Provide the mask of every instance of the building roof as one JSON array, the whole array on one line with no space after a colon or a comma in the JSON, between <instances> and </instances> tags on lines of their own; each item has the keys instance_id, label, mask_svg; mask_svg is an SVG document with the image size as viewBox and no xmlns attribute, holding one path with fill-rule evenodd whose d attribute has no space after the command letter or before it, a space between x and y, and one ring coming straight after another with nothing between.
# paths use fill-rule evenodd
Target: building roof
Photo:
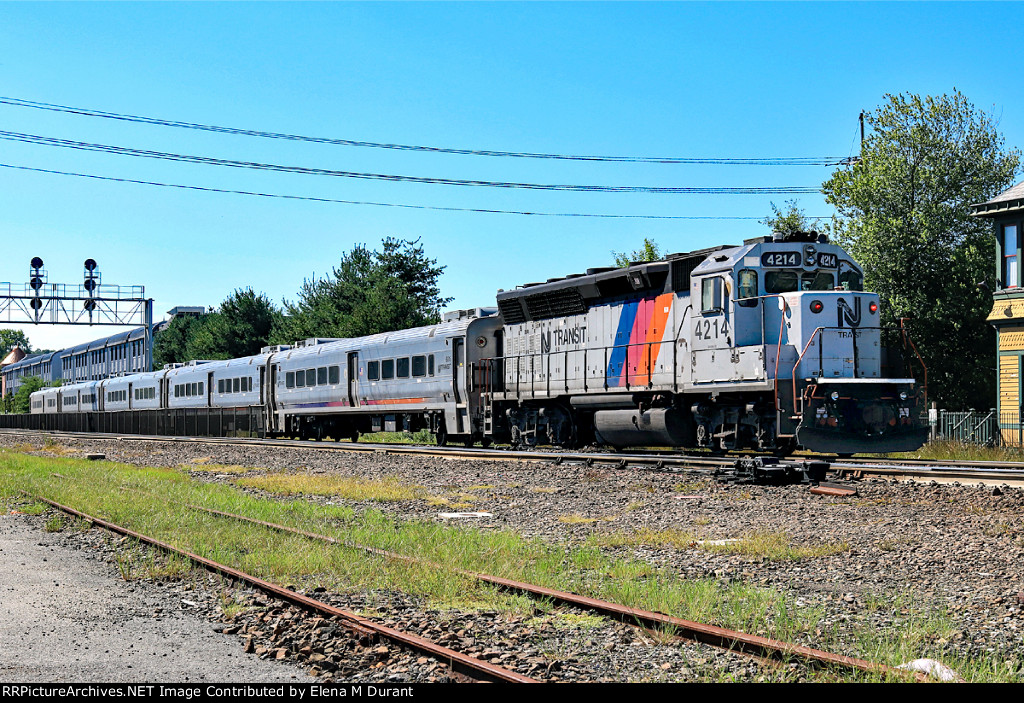
<instances>
[{"instance_id":1,"label":"building roof","mask_svg":"<svg viewBox=\"0 0 1024 703\"><path fill-rule=\"evenodd\" d=\"M972 215L983 217L994 217L1009 212L1024 211L1024 180L988 201L972 206L973 210Z\"/></svg>"},{"instance_id":2,"label":"building roof","mask_svg":"<svg viewBox=\"0 0 1024 703\"><path fill-rule=\"evenodd\" d=\"M5 366L20 361L26 356L24 351L20 347L16 346L10 350L8 355L0 362L0 366Z\"/></svg>"}]
</instances>

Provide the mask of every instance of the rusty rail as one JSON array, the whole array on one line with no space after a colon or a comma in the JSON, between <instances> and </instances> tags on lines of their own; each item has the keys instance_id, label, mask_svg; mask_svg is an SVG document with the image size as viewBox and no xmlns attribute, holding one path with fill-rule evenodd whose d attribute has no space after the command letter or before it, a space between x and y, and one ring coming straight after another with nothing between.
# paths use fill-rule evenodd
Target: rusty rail
<instances>
[{"instance_id":1,"label":"rusty rail","mask_svg":"<svg viewBox=\"0 0 1024 703\"><path fill-rule=\"evenodd\" d=\"M193 553L178 548L111 522L92 516L46 498L23 491L23 494L111 531L130 537L168 552L183 556L205 568L233 579L252 585L281 599L310 610L339 618L340 624L357 634L367 636L378 635L436 658L446 663L454 672L477 680L512 683L537 683L534 679L442 646L424 638L376 623L359 615L335 607Z\"/></svg>"},{"instance_id":2,"label":"rusty rail","mask_svg":"<svg viewBox=\"0 0 1024 703\"><path fill-rule=\"evenodd\" d=\"M688 620L568 592L481 573L455 569L458 573L507 590L518 592L593 611L629 624L636 624L651 628L667 628L674 631L680 637L726 649L777 659L789 656L828 665L858 670L895 678L925 680L926 676L856 658ZM187 503L178 503L191 509L242 521L285 532L401 561L435 567L441 566L431 561L398 554L387 550L346 542L324 535Z\"/></svg>"}]
</instances>

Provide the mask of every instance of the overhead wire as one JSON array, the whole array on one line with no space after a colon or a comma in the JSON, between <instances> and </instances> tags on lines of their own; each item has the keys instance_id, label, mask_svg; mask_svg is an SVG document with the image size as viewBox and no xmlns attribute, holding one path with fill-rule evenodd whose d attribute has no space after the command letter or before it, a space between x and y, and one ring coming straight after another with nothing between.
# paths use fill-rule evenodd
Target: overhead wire
<instances>
[{"instance_id":1,"label":"overhead wire","mask_svg":"<svg viewBox=\"0 0 1024 703\"><path fill-rule=\"evenodd\" d=\"M347 171L224 159L213 157L179 154L63 139L8 131L0 131L0 139L47 146L128 156L226 167L346 178L439 185L573 192L674 194L798 194L819 192L819 188L802 186L748 187L679 187L552 184L456 179Z\"/></svg>"},{"instance_id":2,"label":"overhead wire","mask_svg":"<svg viewBox=\"0 0 1024 703\"><path fill-rule=\"evenodd\" d=\"M764 218L755 216L696 216L553 212L436 206L353 200L249 191L142 180L40 168L14 164L0 163L0 168L14 169L33 172L83 178L104 181L144 185L216 193L241 195L265 198L293 200L422 210L513 215L543 217L575 218L674 220L759 220Z\"/></svg>"},{"instance_id":3,"label":"overhead wire","mask_svg":"<svg viewBox=\"0 0 1024 703\"><path fill-rule=\"evenodd\" d=\"M453 148L310 136L197 123L98 110L0 96L0 104L135 123L253 137L355 147L476 156L599 162L667 164L749 165L760 166L830 166L843 165L847 160L837 156L729 158L725 157L683 157L587 155L481 149Z\"/></svg>"}]
</instances>

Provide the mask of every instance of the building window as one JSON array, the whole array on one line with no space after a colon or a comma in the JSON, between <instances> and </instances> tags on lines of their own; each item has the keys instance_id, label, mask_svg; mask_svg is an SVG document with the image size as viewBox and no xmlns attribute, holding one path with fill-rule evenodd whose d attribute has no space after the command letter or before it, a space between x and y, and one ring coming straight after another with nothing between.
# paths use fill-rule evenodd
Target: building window
<instances>
[{"instance_id":1,"label":"building window","mask_svg":"<svg viewBox=\"0 0 1024 703\"><path fill-rule=\"evenodd\" d=\"M1009 288L1019 286L1018 259L1018 238L1017 225L1004 225L1003 230L1002 244L1003 262L1003 275L1004 287Z\"/></svg>"}]
</instances>

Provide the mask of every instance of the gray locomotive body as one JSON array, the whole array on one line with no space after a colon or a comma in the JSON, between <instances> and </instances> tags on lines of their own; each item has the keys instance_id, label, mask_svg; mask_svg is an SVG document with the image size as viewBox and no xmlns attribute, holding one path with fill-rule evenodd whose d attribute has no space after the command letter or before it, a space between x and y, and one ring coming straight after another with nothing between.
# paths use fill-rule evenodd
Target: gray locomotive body
<instances>
[{"instance_id":1,"label":"gray locomotive body","mask_svg":"<svg viewBox=\"0 0 1024 703\"><path fill-rule=\"evenodd\" d=\"M594 442L616 446L668 446L777 451L799 446L824 452L897 451L919 448L928 435L920 419L924 404L922 392L901 362L895 375L883 365L877 294L862 292L862 271L843 249L814 234L749 240L742 246L713 248L615 269L593 269L584 274L498 293L498 302L505 324L505 354L500 367L500 385L490 397L511 443L573 445Z\"/></svg>"}]
</instances>

